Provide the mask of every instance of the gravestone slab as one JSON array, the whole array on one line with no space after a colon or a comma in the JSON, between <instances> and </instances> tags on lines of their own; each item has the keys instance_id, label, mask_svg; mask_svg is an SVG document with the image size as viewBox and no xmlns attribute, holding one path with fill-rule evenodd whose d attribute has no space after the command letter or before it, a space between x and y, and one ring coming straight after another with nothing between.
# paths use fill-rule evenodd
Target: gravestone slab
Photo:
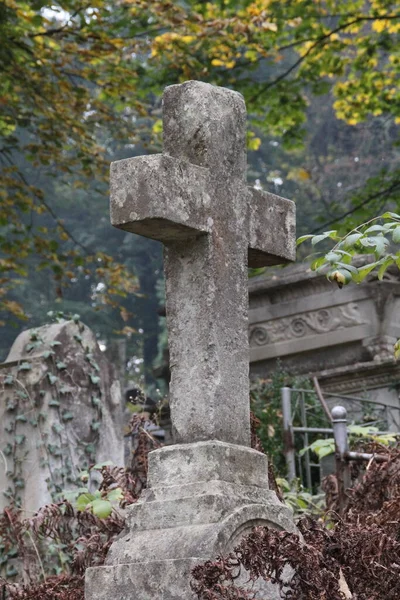
<instances>
[{"instance_id":1,"label":"gravestone slab","mask_svg":"<svg viewBox=\"0 0 400 600\"><path fill-rule=\"evenodd\" d=\"M255 525L268 524L282 529L295 530L290 512L269 488L266 456L250 448L249 371L247 266L273 265L295 258L295 210L291 201L246 186L246 111L243 96L233 91L194 81L166 88L163 100L164 154L117 161L111 165L111 221L114 226L162 241L165 247L166 307L171 369L170 401L172 425L176 444L150 453L148 489L140 502L130 507L126 530L112 546L104 567L89 569L86 575L86 600L146 600L187 600L193 597L189 583L189 571L194 564L228 551ZM271 598L277 597L277 590L270 590Z\"/></svg>"},{"instance_id":2,"label":"gravestone slab","mask_svg":"<svg viewBox=\"0 0 400 600\"><path fill-rule=\"evenodd\" d=\"M14 500L29 516L41 506L53 501L57 493L82 487L80 472L93 463L110 460L117 464L124 464L123 443L122 402L118 378L100 350L93 332L83 324L70 321L66 321L22 332L16 339L5 362L0 367L0 448L2 452L0 474L0 510Z\"/></svg>"}]
</instances>

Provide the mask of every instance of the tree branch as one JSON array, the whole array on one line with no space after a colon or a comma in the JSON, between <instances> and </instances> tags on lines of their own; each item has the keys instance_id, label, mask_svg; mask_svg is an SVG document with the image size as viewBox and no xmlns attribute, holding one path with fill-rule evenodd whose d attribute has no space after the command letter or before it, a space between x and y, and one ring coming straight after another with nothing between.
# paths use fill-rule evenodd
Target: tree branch
<instances>
[{"instance_id":1,"label":"tree branch","mask_svg":"<svg viewBox=\"0 0 400 600\"><path fill-rule=\"evenodd\" d=\"M37 200L46 210L62 230L74 244L82 249L86 254L91 254L88 248L78 241L58 217L50 205L42 198L40 198L37 194L33 194ZM25 177L18 168L17 175L23 184L30 188L31 187ZM6 151L0 149L0 152L11 166L15 166L13 162L8 155Z\"/></svg>"},{"instance_id":2,"label":"tree branch","mask_svg":"<svg viewBox=\"0 0 400 600\"><path fill-rule=\"evenodd\" d=\"M351 26L361 22L375 20L387 20L398 19L400 18L400 14L398 15L391 15L371 17L366 16L358 17L344 24L338 26L326 34L318 38L303 55L284 72L275 79L269 82L264 86L254 95L250 98L250 102L254 102L261 95L269 89L277 84L284 79L301 64L314 49L322 44L322 45L334 34L346 29ZM301 42L295 42L284 47L281 49L285 49L311 40L304 40Z\"/></svg>"},{"instance_id":3,"label":"tree branch","mask_svg":"<svg viewBox=\"0 0 400 600\"><path fill-rule=\"evenodd\" d=\"M322 225L310 232L313 234L315 234L323 230L329 226L340 221L356 212L359 209L364 207L368 204L374 200L378 199L391 193L399 189L400 191L400 180L395 180L389 187L377 193L372 195L351 209L342 214L337 217L326 222Z\"/></svg>"}]
</instances>

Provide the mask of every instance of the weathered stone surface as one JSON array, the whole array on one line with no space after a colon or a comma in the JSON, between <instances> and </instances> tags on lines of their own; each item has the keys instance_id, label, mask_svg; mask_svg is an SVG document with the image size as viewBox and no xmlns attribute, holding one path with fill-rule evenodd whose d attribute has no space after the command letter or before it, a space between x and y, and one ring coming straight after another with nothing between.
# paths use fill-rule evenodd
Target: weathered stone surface
<instances>
[{"instance_id":1,"label":"weathered stone surface","mask_svg":"<svg viewBox=\"0 0 400 600\"><path fill-rule=\"evenodd\" d=\"M375 404L377 412L387 406L387 421L390 428L398 431L400 427L399 394L396 386L400 378L400 367L394 359L393 346L400 333L398 314L400 303L400 281L396 270L386 272L384 282L370 276L368 282L360 286L352 285L340 289L326 279L325 275L312 272L306 263L271 272L266 275L249 281L250 306L249 315L249 328L251 371L253 376L264 376L276 367L278 357L283 368L293 373L316 375L324 391L338 396L328 399L331 405L346 403L339 395L346 394L361 396ZM353 418L360 417L362 410L356 411L354 403L346 405Z\"/></svg>"},{"instance_id":2,"label":"weathered stone surface","mask_svg":"<svg viewBox=\"0 0 400 600\"><path fill-rule=\"evenodd\" d=\"M123 444L122 407L119 380L98 347L95 336L89 328L80 323L67 321L22 332L13 344L6 362L0 365L0 447L7 465L0 468L0 510L14 498L29 515L45 504L51 502L55 493L81 487L80 472L90 463L111 460L118 464L123 464Z\"/></svg>"},{"instance_id":3,"label":"weathered stone surface","mask_svg":"<svg viewBox=\"0 0 400 600\"><path fill-rule=\"evenodd\" d=\"M290 201L248 188L245 183L246 157L246 111L242 96L235 92L192 80L184 84L167 88L164 94L164 154L118 161L111 166L111 219L114 226L160 240L166 245L165 257L166 289L171 369L170 404L176 442L190 442L211 439L249 445L247 307L247 261L251 265L274 264L295 258L294 237L294 204Z\"/></svg>"},{"instance_id":4,"label":"weathered stone surface","mask_svg":"<svg viewBox=\"0 0 400 600\"><path fill-rule=\"evenodd\" d=\"M108 598L104 591L111 584L115 600L182 598L192 598L189 587L190 569L195 565L219 554L227 554L255 525L266 525L289 531L296 531L290 510L278 501L275 493L268 489L267 457L252 449L219 442L212 441L177 445L155 451L149 455L151 476L148 489L140 502L129 507L126 530L112 546L108 555L105 567L89 570L86 585L86 599ZM173 596L169 582L171 569L180 582ZM159 580L151 583L152 579L149 575L153 569L159 569ZM280 598L274 586L267 586L272 598ZM134 577L134 587L128 587Z\"/></svg>"},{"instance_id":5,"label":"weathered stone surface","mask_svg":"<svg viewBox=\"0 0 400 600\"><path fill-rule=\"evenodd\" d=\"M114 162L111 173L111 215L114 226L161 240L165 247L166 303L171 369L170 401L172 424L178 445L155 451L149 455L148 489L140 502L130 507L126 530L111 547L104 567L88 570L86 580L86 600L146 600L187 600L194 597L189 586L191 566L232 549L255 525L266 524L295 532L290 512L268 488L267 457L250 449L247 266L275 264L295 258L294 237L294 204L287 200L250 189L245 184L246 160L246 112L243 98L235 92L192 81L164 90L164 155ZM277 590L268 585L268 598L279 598Z\"/></svg>"}]
</instances>

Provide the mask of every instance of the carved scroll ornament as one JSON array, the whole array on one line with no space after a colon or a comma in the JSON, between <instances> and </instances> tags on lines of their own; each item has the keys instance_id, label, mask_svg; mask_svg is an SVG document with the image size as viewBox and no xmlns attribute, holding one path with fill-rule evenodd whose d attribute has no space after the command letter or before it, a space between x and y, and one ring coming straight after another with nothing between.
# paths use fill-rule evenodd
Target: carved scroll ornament
<instances>
[{"instance_id":1,"label":"carved scroll ornament","mask_svg":"<svg viewBox=\"0 0 400 600\"><path fill-rule=\"evenodd\" d=\"M292 339L305 337L316 333L319 334L328 332L343 328L356 326L364 324L366 321L361 314L358 305L354 303L341 306L302 313L296 316L286 317L270 321L261 325L256 325L250 328L250 346L260 346Z\"/></svg>"}]
</instances>

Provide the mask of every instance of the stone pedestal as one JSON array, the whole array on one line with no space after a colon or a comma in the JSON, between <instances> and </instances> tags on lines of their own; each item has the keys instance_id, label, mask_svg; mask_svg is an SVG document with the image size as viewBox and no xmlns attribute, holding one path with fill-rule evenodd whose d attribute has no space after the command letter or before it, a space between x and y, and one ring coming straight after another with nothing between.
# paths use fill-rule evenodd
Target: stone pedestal
<instances>
[{"instance_id":1,"label":"stone pedestal","mask_svg":"<svg viewBox=\"0 0 400 600\"><path fill-rule=\"evenodd\" d=\"M85 600L167 600L188 600L193 597L190 587L190 571L196 564L231 551L244 535L248 534L255 525L267 525L290 531L296 531L290 510L278 500L275 493L268 489L267 456L249 448L216 441L170 446L149 454L149 487L141 501L130 507L125 531L110 549L105 566L87 570ZM280 598L276 590L270 585L268 598Z\"/></svg>"}]
</instances>

